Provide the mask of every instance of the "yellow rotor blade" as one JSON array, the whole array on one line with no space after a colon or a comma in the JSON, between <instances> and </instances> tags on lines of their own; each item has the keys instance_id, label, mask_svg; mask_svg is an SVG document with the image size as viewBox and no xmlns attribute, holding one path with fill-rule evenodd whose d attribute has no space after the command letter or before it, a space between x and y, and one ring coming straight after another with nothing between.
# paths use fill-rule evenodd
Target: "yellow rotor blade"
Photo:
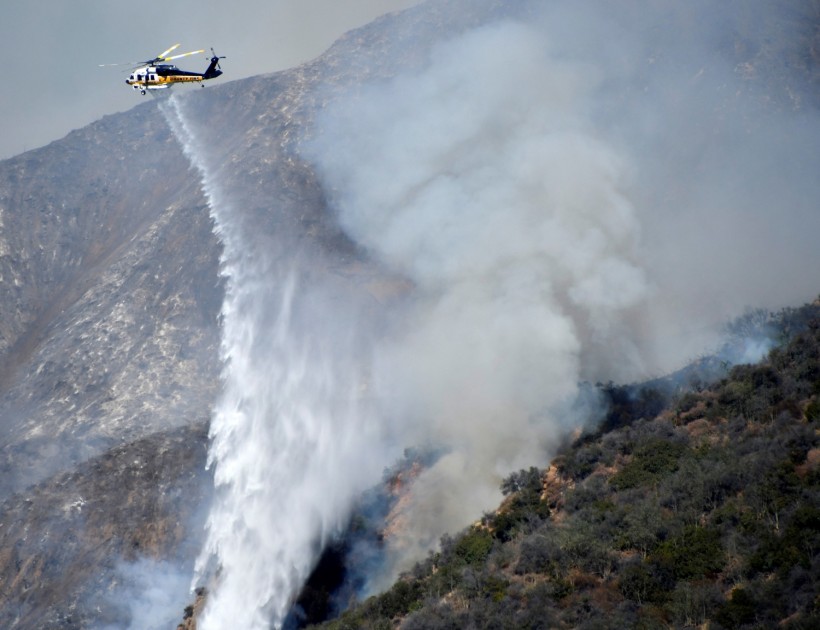
<instances>
[{"instance_id":1,"label":"yellow rotor blade","mask_svg":"<svg viewBox=\"0 0 820 630\"><path fill-rule=\"evenodd\" d=\"M170 60L177 59L183 57L201 53L205 52L204 49L200 49L202 50L193 51L169 57L163 57L163 60Z\"/></svg>"},{"instance_id":2,"label":"yellow rotor blade","mask_svg":"<svg viewBox=\"0 0 820 630\"><path fill-rule=\"evenodd\" d=\"M163 59L168 54L180 46L181 44L180 45L179 43L174 45L159 55L158 54L158 59Z\"/></svg>"}]
</instances>

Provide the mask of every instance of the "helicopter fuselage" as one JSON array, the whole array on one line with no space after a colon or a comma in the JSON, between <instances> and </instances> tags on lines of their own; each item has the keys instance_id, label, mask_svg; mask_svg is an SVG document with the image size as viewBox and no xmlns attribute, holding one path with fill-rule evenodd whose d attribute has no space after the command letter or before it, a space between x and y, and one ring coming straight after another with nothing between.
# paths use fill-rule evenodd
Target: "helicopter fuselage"
<instances>
[{"instance_id":1,"label":"helicopter fuselage","mask_svg":"<svg viewBox=\"0 0 820 630\"><path fill-rule=\"evenodd\" d=\"M147 90L166 89L175 83L196 82L200 82L204 79L203 74L199 73L183 71L172 65L162 65L138 67L125 82L137 90Z\"/></svg>"},{"instance_id":2,"label":"helicopter fuselage","mask_svg":"<svg viewBox=\"0 0 820 630\"><path fill-rule=\"evenodd\" d=\"M168 56L172 52L178 48L181 44L176 44L152 59L141 62L128 62L109 64L100 64L100 67L111 66L130 65L134 68L125 82L136 90L138 90L144 95L147 90L157 90L166 89L177 83L201 83L206 80L215 78L223 74L218 60L226 58L217 56L212 47L211 51L210 64L204 72L200 73L180 70L177 66L165 62L205 52L204 49Z\"/></svg>"},{"instance_id":3,"label":"helicopter fuselage","mask_svg":"<svg viewBox=\"0 0 820 630\"><path fill-rule=\"evenodd\" d=\"M155 90L166 89L177 83L197 83L220 76L222 72L217 66L218 58L213 57L207 70L203 73L184 71L171 64L157 64L142 66L134 70L125 82L143 94L148 90Z\"/></svg>"}]
</instances>

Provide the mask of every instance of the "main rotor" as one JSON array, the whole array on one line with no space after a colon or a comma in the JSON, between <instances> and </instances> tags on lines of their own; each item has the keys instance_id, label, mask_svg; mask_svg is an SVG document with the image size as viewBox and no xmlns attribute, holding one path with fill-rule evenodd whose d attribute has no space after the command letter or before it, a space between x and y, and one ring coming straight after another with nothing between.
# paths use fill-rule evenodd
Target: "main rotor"
<instances>
[{"instance_id":1,"label":"main rotor","mask_svg":"<svg viewBox=\"0 0 820 630\"><path fill-rule=\"evenodd\" d=\"M156 65L158 63L169 61L188 56L205 52L205 49L198 50L170 56L167 56L181 45L179 44L175 44L165 51L156 56L155 58L143 61L134 61L110 64L99 64L99 67L117 66L128 65L135 67Z\"/></svg>"},{"instance_id":2,"label":"main rotor","mask_svg":"<svg viewBox=\"0 0 820 630\"><path fill-rule=\"evenodd\" d=\"M161 53L153 59L141 63L145 65L154 65L161 62L168 61L188 56L205 52L204 49L188 52L171 56L166 56L180 46L180 44L175 44L167 50Z\"/></svg>"}]
</instances>

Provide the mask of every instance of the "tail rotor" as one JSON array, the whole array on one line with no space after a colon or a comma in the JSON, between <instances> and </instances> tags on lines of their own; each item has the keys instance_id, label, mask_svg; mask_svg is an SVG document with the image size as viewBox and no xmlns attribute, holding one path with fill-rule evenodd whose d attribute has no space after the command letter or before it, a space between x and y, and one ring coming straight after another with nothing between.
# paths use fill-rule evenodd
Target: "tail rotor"
<instances>
[{"instance_id":1,"label":"tail rotor","mask_svg":"<svg viewBox=\"0 0 820 630\"><path fill-rule=\"evenodd\" d=\"M221 59L225 59L227 57L223 56L217 56L212 46L210 49L212 54L211 61L212 62L216 61L216 63L215 68L221 71L221 67L219 63L220 58Z\"/></svg>"}]
</instances>

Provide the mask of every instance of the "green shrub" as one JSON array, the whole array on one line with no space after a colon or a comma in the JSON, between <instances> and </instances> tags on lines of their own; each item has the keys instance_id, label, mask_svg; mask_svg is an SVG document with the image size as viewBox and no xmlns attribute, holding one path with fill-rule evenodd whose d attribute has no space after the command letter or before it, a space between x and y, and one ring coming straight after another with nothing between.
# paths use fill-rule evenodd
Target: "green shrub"
<instances>
[{"instance_id":1,"label":"green shrub","mask_svg":"<svg viewBox=\"0 0 820 630\"><path fill-rule=\"evenodd\" d=\"M644 563L635 563L627 566L621 573L618 583L619 589L626 599L637 602L639 605L649 601L656 601L660 590L660 586L650 570Z\"/></svg>"},{"instance_id":2,"label":"green shrub","mask_svg":"<svg viewBox=\"0 0 820 630\"><path fill-rule=\"evenodd\" d=\"M537 524L548 518L550 513L549 507L541 497L543 488L542 484L541 471L532 466L529 470L522 470L511 475L502 483L501 490L506 495L511 495L507 504L496 514L491 516L486 520L492 528L494 537L505 542L513 539L525 524Z\"/></svg>"},{"instance_id":3,"label":"green shrub","mask_svg":"<svg viewBox=\"0 0 820 630\"><path fill-rule=\"evenodd\" d=\"M507 589L509 585L508 581L496 575L490 575L483 579L482 589L484 595L496 603L502 601L505 597L507 593Z\"/></svg>"},{"instance_id":4,"label":"green shrub","mask_svg":"<svg viewBox=\"0 0 820 630\"><path fill-rule=\"evenodd\" d=\"M687 449L683 444L657 438L648 440L638 445L634 451L632 460L610 479L610 484L618 491L650 484L662 476L677 470L679 459Z\"/></svg>"},{"instance_id":5,"label":"green shrub","mask_svg":"<svg viewBox=\"0 0 820 630\"><path fill-rule=\"evenodd\" d=\"M726 383L719 393L718 402L732 413L738 415L745 415L747 406L747 402L752 394L753 389L750 381L739 381L736 380Z\"/></svg>"},{"instance_id":6,"label":"green shrub","mask_svg":"<svg viewBox=\"0 0 820 630\"><path fill-rule=\"evenodd\" d=\"M694 392L687 392L677 401L677 412L680 414L690 412L702 400L702 396L698 393Z\"/></svg>"},{"instance_id":7,"label":"green shrub","mask_svg":"<svg viewBox=\"0 0 820 630\"><path fill-rule=\"evenodd\" d=\"M810 567L814 549L820 544L820 509L813 506L805 505L798 508L794 513L780 535L770 532L766 532L760 536L761 543L756 551L749 557L749 566L753 571L764 573L778 571L782 574L788 574L795 566L801 566L806 569Z\"/></svg>"},{"instance_id":8,"label":"green shrub","mask_svg":"<svg viewBox=\"0 0 820 630\"><path fill-rule=\"evenodd\" d=\"M515 568L515 573L521 575L529 573L539 573L555 577L561 576L566 564L566 557L555 536L548 536L540 533L536 533L524 539L521 544L521 549L518 562Z\"/></svg>"},{"instance_id":9,"label":"green shrub","mask_svg":"<svg viewBox=\"0 0 820 630\"><path fill-rule=\"evenodd\" d=\"M807 406L805 414L808 421L813 422L820 420L820 399L815 399Z\"/></svg>"},{"instance_id":10,"label":"green shrub","mask_svg":"<svg viewBox=\"0 0 820 630\"><path fill-rule=\"evenodd\" d=\"M676 627L702 627L723 599L717 586L709 581L682 581L676 587L666 608L671 614Z\"/></svg>"},{"instance_id":11,"label":"green shrub","mask_svg":"<svg viewBox=\"0 0 820 630\"><path fill-rule=\"evenodd\" d=\"M673 537L659 545L652 555L653 561L671 570L675 578L679 580L686 580L700 578L713 575L721 571L725 563L725 554L721 544L719 532L713 529L702 527L698 525L690 525L685 528L681 534Z\"/></svg>"},{"instance_id":12,"label":"green shrub","mask_svg":"<svg viewBox=\"0 0 820 630\"><path fill-rule=\"evenodd\" d=\"M398 580L390 590L377 597L374 609L378 611L379 615L386 618L391 619L398 616L402 616L417 608L421 605L420 601L423 595L421 584L415 580Z\"/></svg>"},{"instance_id":13,"label":"green shrub","mask_svg":"<svg viewBox=\"0 0 820 630\"><path fill-rule=\"evenodd\" d=\"M477 527L473 527L455 541L454 551L455 557L465 564L470 565L481 563L488 557L493 545L493 537L487 530Z\"/></svg>"},{"instance_id":14,"label":"green shrub","mask_svg":"<svg viewBox=\"0 0 820 630\"><path fill-rule=\"evenodd\" d=\"M730 630L737 628L755 621L756 604L755 600L747 591L742 588L736 588L732 593L729 600L720 607L714 614L714 619L723 626Z\"/></svg>"}]
</instances>

